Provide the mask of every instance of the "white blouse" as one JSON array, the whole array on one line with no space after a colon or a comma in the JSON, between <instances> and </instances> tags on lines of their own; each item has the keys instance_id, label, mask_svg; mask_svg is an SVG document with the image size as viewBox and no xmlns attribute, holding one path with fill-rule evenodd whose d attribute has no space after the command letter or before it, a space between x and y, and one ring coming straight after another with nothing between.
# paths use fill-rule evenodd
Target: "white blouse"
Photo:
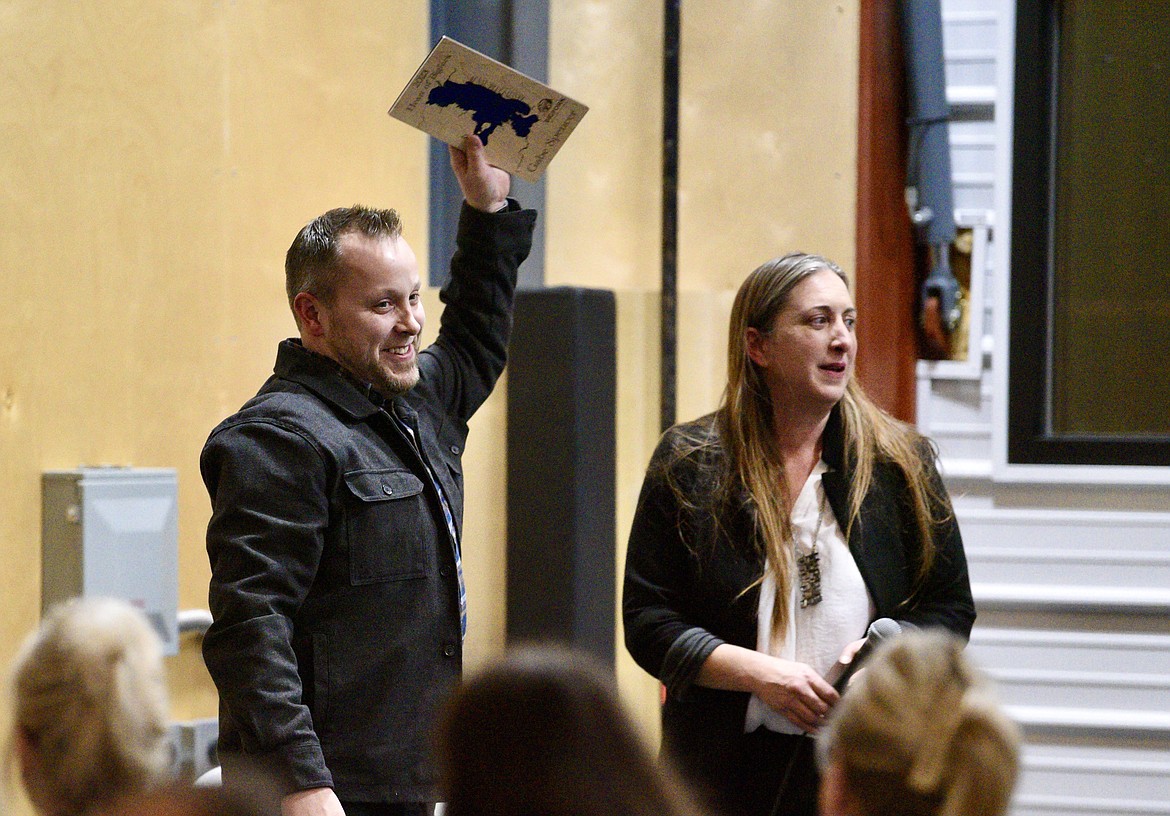
<instances>
[{"instance_id":1,"label":"white blouse","mask_svg":"<svg viewBox=\"0 0 1170 816\"><path fill-rule=\"evenodd\" d=\"M793 509L792 524L797 552L804 556L815 547L819 557L821 601L801 608L799 602L801 594L795 560L791 561L792 589L787 600L789 611L787 632L773 646L771 635L773 605L776 599L776 584L773 570L767 568L760 590L756 651L807 664L823 676L833 667L845 646L863 637L874 610L874 605L832 510L824 496L821 476L829 469L823 460L818 462L802 489ZM762 726L780 733L799 734L804 732L781 714L770 709L755 695L751 696L745 721L745 732L751 732Z\"/></svg>"}]
</instances>

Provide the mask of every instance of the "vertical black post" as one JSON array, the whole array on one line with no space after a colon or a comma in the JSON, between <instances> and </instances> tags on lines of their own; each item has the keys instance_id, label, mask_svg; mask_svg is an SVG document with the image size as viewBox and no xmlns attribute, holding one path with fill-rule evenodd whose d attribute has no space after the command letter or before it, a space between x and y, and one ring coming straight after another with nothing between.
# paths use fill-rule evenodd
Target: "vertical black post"
<instances>
[{"instance_id":1,"label":"vertical black post","mask_svg":"<svg viewBox=\"0 0 1170 816\"><path fill-rule=\"evenodd\" d=\"M507 557L507 637L509 642L554 640L590 652L609 667L615 661L616 477L616 302L613 292L572 287L520 289L517 295L507 381L508 538Z\"/></svg>"},{"instance_id":2,"label":"vertical black post","mask_svg":"<svg viewBox=\"0 0 1170 816\"><path fill-rule=\"evenodd\" d=\"M663 136L661 320L660 334L661 342L660 428L664 431L676 422L677 358L677 242L678 220L678 141L680 30L680 0L665 0L663 94Z\"/></svg>"}]
</instances>

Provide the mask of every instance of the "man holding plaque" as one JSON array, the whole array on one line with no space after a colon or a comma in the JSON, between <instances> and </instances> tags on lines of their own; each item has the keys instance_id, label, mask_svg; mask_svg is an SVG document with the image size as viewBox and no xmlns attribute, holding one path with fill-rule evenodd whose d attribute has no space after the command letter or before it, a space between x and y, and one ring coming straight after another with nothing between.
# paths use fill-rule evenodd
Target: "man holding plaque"
<instances>
[{"instance_id":1,"label":"man holding plaque","mask_svg":"<svg viewBox=\"0 0 1170 816\"><path fill-rule=\"evenodd\" d=\"M435 711L460 676L466 611L461 555L463 492L461 461L470 417L489 395L505 364L518 266L529 253L536 213L509 199L510 175L488 164L480 139L468 135L461 149L451 147L451 163L465 198L437 339L419 351L424 320L418 265L394 211L354 207L329 211L302 229L286 255L286 284L300 336L280 343L274 372L258 394L212 432L201 455L201 470L213 507L206 540L212 569L210 605L215 619L202 644L206 662L220 693L220 756L229 785L235 769L257 764L276 772L287 785L285 816L427 814L436 795L429 743Z\"/></svg>"}]
</instances>

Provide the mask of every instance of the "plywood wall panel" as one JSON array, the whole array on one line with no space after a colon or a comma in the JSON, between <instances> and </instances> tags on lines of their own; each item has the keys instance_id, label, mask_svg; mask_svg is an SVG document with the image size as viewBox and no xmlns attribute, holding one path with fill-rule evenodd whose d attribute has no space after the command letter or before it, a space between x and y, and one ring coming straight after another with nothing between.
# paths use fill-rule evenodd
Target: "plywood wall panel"
<instances>
[{"instance_id":1,"label":"plywood wall panel","mask_svg":"<svg viewBox=\"0 0 1170 816\"><path fill-rule=\"evenodd\" d=\"M591 107L547 171L546 283L618 289L657 290L660 274L662 4L625 0L610 1L550 0L549 76L551 85Z\"/></svg>"},{"instance_id":2,"label":"plywood wall panel","mask_svg":"<svg viewBox=\"0 0 1170 816\"><path fill-rule=\"evenodd\" d=\"M683 3L681 51L679 287L701 291L732 289L760 262L792 249L821 252L851 270L854 258L858 42L858 3L798 3L789 0L736 0L724 3ZM548 282L656 291L660 278L663 7L633 0L552 0L550 24L550 81L592 108L548 171Z\"/></svg>"},{"instance_id":3,"label":"plywood wall panel","mask_svg":"<svg viewBox=\"0 0 1170 816\"><path fill-rule=\"evenodd\" d=\"M401 209L408 238L426 264L426 139L384 113L431 45L425 0L279 3L190 0L145 5L122 0L13 0L0 6L0 276L11 299L0 352L0 574L5 587L0 624L0 664L7 665L21 636L37 622L40 598L40 474L44 469L103 463L177 467L180 486L180 604L204 606L208 574L202 539L209 506L197 472L197 454L210 428L252 394L271 369L275 343L295 330L283 297L282 255L300 225L329 207L360 202ZM714 408L721 382L729 294L756 263L793 245L823 251L851 266L857 3L736 2L684 4L682 174L680 280L696 299L684 298L680 350L680 404L689 415ZM546 223L547 282L619 289L619 527L623 538L657 429L657 297L660 241L661 7L632 0L551 0L550 82L592 109L549 170ZM468 457L468 581L473 593L468 659L473 666L503 646L503 405L490 401L474 422ZM195 638L170 666L178 717L208 716L215 697L199 667ZM654 682L629 664L618 666L651 726L657 701Z\"/></svg>"},{"instance_id":4,"label":"plywood wall panel","mask_svg":"<svg viewBox=\"0 0 1170 816\"><path fill-rule=\"evenodd\" d=\"M202 541L209 507L197 470L198 453L209 430L253 393L271 370L276 341L295 332L283 293L283 253L301 225L327 208L359 201L402 209L410 241L426 256L426 139L384 113L429 47L425 0L404 2L280 3L16 0L0 7L0 53L4 54L0 99L0 275L11 305L0 348L0 575L5 587L0 624L0 664L7 665L20 639L38 621L40 602L40 473L46 469L105 463L178 468L180 489L180 605L205 607L208 569ZM187 640L172 669L177 717L214 714L214 693L198 674L198 643Z\"/></svg>"},{"instance_id":5,"label":"plywood wall panel","mask_svg":"<svg viewBox=\"0 0 1170 816\"><path fill-rule=\"evenodd\" d=\"M681 58L678 419L689 419L716 408L725 381L727 320L734 291L749 271L768 258L796 248L825 253L850 270L854 260L858 43L858 2L811 3L788 0L735 0L724 3L683 3ZM618 289L618 556L620 562L644 469L657 438L658 367L658 297L660 274L663 5L626 0L552 0L550 7L550 84L589 105L591 110L547 171L547 283ZM618 676L622 694L648 735L658 735L658 686L618 647Z\"/></svg>"},{"instance_id":6,"label":"plywood wall panel","mask_svg":"<svg viewBox=\"0 0 1170 816\"><path fill-rule=\"evenodd\" d=\"M858 12L857 3L735 0L729 3L684 3L680 129L680 288L699 290L736 289L747 273L769 258L797 249L826 255L851 270L855 229Z\"/></svg>"}]
</instances>

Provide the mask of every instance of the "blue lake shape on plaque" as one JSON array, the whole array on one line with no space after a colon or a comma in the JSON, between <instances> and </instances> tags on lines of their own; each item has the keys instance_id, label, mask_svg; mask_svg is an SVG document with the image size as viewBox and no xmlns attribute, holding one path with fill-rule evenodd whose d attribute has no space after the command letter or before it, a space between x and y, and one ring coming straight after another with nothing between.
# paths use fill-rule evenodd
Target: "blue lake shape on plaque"
<instances>
[{"instance_id":1,"label":"blue lake shape on plaque","mask_svg":"<svg viewBox=\"0 0 1170 816\"><path fill-rule=\"evenodd\" d=\"M536 114L530 115L530 106L521 100L506 97L492 89L470 82L465 83L446 81L430 89L426 104L442 107L453 105L470 113L475 124L474 132L486 146L491 135L498 127L508 124L519 138L527 138L532 126L540 119Z\"/></svg>"}]
</instances>

